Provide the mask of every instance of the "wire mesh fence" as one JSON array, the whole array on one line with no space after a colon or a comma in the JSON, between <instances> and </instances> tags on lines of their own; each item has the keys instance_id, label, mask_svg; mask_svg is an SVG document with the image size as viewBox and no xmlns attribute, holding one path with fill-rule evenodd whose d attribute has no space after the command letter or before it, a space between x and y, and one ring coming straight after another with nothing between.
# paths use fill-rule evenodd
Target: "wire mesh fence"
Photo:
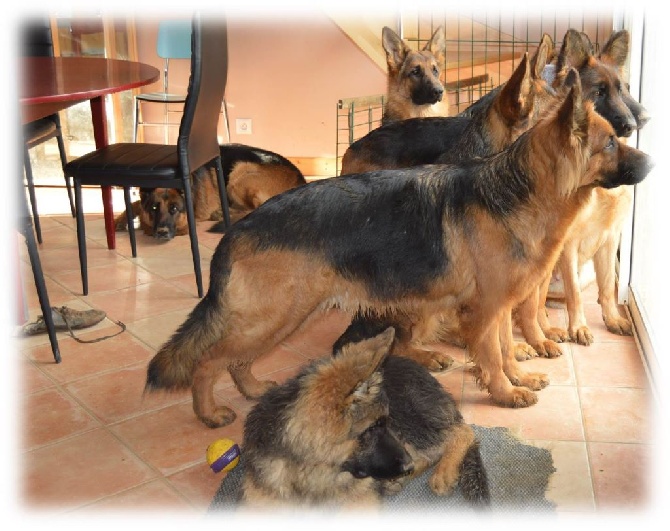
<instances>
[{"instance_id":1,"label":"wire mesh fence","mask_svg":"<svg viewBox=\"0 0 670 531\"><path fill-rule=\"evenodd\" d=\"M417 50L423 48L437 29L442 26L445 35L446 51L441 70L450 116L458 114L491 90L508 79L525 53L533 55L544 33L551 36L558 52L568 29L572 28L587 34L598 52L612 32L614 25L614 13L576 12L561 14L554 10L546 12L502 12L493 10L468 13L464 12L402 12L398 19L398 33L411 48ZM350 144L380 125L385 99L383 94L340 99L337 104L336 174L340 173L342 156Z\"/></svg>"}]
</instances>

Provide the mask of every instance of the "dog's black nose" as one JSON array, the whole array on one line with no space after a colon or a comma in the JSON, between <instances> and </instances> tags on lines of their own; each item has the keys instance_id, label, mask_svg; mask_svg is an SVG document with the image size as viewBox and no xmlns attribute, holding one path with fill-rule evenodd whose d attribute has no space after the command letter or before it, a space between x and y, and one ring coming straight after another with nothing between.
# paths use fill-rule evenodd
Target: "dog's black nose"
<instances>
[{"instance_id":1,"label":"dog's black nose","mask_svg":"<svg viewBox=\"0 0 670 531\"><path fill-rule=\"evenodd\" d=\"M444 90L440 88L435 88L433 92L434 95L438 100L442 98Z\"/></svg>"}]
</instances>

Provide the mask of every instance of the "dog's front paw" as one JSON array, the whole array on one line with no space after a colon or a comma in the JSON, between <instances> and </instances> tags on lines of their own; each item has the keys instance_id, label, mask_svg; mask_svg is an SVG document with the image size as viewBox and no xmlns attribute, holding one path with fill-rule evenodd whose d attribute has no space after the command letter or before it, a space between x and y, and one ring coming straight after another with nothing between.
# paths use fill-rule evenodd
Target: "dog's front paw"
<instances>
[{"instance_id":1,"label":"dog's front paw","mask_svg":"<svg viewBox=\"0 0 670 531\"><path fill-rule=\"evenodd\" d=\"M562 355L563 353L559 345L554 341L548 339L536 345L533 345L539 356L550 358L554 358Z\"/></svg>"},{"instance_id":2,"label":"dog's front paw","mask_svg":"<svg viewBox=\"0 0 670 531\"><path fill-rule=\"evenodd\" d=\"M622 317L615 317L617 318L604 319L605 324L608 330L613 333L618 335L622 335L629 336L633 335L633 330L631 322L629 320Z\"/></svg>"},{"instance_id":3,"label":"dog's front paw","mask_svg":"<svg viewBox=\"0 0 670 531\"><path fill-rule=\"evenodd\" d=\"M552 327L543 331L547 339L560 343L568 341L570 338L568 331L562 328L556 327Z\"/></svg>"},{"instance_id":4,"label":"dog's front paw","mask_svg":"<svg viewBox=\"0 0 670 531\"><path fill-rule=\"evenodd\" d=\"M527 343L523 342L515 343L514 348L515 359L518 361L525 361L537 357L538 353L536 351L532 346Z\"/></svg>"},{"instance_id":5,"label":"dog's front paw","mask_svg":"<svg viewBox=\"0 0 670 531\"><path fill-rule=\"evenodd\" d=\"M498 404L505 407L515 408L528 407L537 403L538 399L537 395L530 389L526 387L514 387L508 392L495 394L491 394L492 400Z\"/></svg>"},{"instance_id":6,"label":"dog's front paw","mask_svg":"<svg viewBox=\"0 0 670 531\"><path fill-rule=\"evenodd\" d=\"M587 326L581 326L570 330L570 337L572 341L577 343L581 345L588 346L592 344L594 340L594 337Z\"/></svg>"},{"instance_id":7,"label":"dog's front paw","mask_svg":"<svg viewBox=\"0 0 670 531\"><path fill-rule=\"evenodd\" d=\"M436 472L429 480L429 486L434 493L440 496L445 496L450 494L454 489L459 479L458 475L454 475Z\"/></svg>"}]
</instances>

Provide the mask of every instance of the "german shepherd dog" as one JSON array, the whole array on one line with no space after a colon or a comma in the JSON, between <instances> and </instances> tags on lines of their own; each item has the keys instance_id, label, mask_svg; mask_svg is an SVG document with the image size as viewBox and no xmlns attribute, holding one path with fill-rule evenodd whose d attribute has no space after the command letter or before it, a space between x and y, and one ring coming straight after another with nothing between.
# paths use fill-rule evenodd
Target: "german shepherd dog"
<instances>
[{"instance_id":1,"label":"german shepherd dog","mask_svg":"<svg viewBox=\"0 0 670 531\"><path fill-rule=\"evenodd\" d=\"M235 222L271 197L289 189L306 183L304 177L298 168L286 158L274 152L241 144L226 144L220 146L224 178L230 209L231 221ZM168 241L178 235L188 234L188 228L185 201L182 191L177 189L155 188L157 189L140 189L140 200L133 203L133 217L139 217L141 230L146 234L162 241ZM195 217L197 221L220 220L222 216L216 177L212 170L200 169L193 175L193 192ZM115 219L116 231L127 230L127 218L124 212ZM225 223L213 225L210 231L222 233L225 229Z\"/></svg>"},{"instance_id":2,"label":"german shepherd dog","mask_svg":"<svg viewBox=\"0 0 670 531\"><path fill-rule=\"evenodd\" d=\"M239 391L248 398L257 398L275 383L258 381L251 372L252 363L325 310L336 307L352 315L360 310L380 315L408 315L416 323L450 308L456 308L462 335L474 362L478 383L499 405L524 408L537 402L535 392L549 384L546 374L524 372L515 358L510 313L550 272L562 248L567 230L595 186L611 188L640 182L652 167L647 155L618 141L611 125L593 110L593 104L583 105L575 71L574 84L563 102L501 153L455 165L437 165L336 177L295 188L272 198L237 223L221 238L211 261L209 291L148 364L146 389L192 389L194 413L209 427L227 426L236 416L229 407L215 404L213 388L221 373L227 369Z\"/></svg>"},{"instance_id":3,"label":"german shepherd dog","mask_svg":"<svg viewBox=\"0 0 670 531\"><path fill-rule=\"evenodd\" d=\"M388 329L376 337L344 346L336 357L317 360L303 368L297 376L265 393L246 417L244 432L244 471L240 505L256 509L274 508L279 505L343 507L379 506L383 494L397 492L405 481L436 465L428 484L437 495L448 495L459 482L465 496L474 506L488 506L490 499L487 478L472 428L464 423L453 399L425 369L404 358L388 355L393 338L393 329Z\"/></svg>"},{"instance_id":4,"label":"german shepherd dog","mask_svg":"<svg viewBox=\"0 0 670 531\"><path fill-rule=\"evenodd\" d=\"M616 256L624 221L632 205L632 187L624 186L613 189L595 188L587 203L578 216L568 236L557 266L564 283L565 298L569 319L568 331L550 326L543 311L538 312L541 327L547 336L557 341L570 339L584 346L593 343L593 336L589 329L584 316L578 272L587 261L593 259L603 319L608 331L621 335L632 335L632 325L629 319L620 313L616 301ZM624 30L613 33L603 47L599 55L595 55L593 46L587 35L570 29L565 36L557 61L558 76L565 75L566 70L573 67L578 70L585 96L594 102L595 109L613 125L618 137L629 137L635 129L643 127L650 118L645 108L630 96L627 85L622 79L623 70L629 51L629 33ZM539 306L543 308L546 300L548 281L542 287Z\"/></svg>"},{"instance_id":5,"label":"german shepherd dog","mask_svg":"<svg viewBox=\"0 0 670 531\"><path fill-rule=\"evenodd\" d=\"M443 99L444 87L440 77L440 65L444 63L445 55L445 46L444 31L441 26L436 29L431 38L420 51L414 51L390 28L384 27L382 31L382 44L387 58L387 100L382 118L382 125L409 118L431 116L448 116L448 104Z\"/></svg>"},{"instance_id":6,"label":"german shepherd dog","mask_svg":"<svg viewBox=\"0 0 670 531\"><path fill-rule=\"evenodd\" d=\"M511 144L521 133L533 125L561 95L565 78L552 89L541 75L554 47L552 39L545 33L531 61L525 55L507 82L482 98L459 117L411 119L378 128L350 146L343 159L343 174L381 169L410 167L428 163L460 163L476 157L494 154ZM445 370L454 360L439 350L425 350L427 343L438 341L465 346L457 325L458 319L454 312L433 317L439 321L439 334L435 325L430 327L430 335L422 339L419 327L402 322L401 316L395 316L394 321L380 321L378 317L359 313L355 315L351 325L344 333L343 342L349 337L367 337L391 326L395 327L399 336L412 336L415 346L412 350L414 359L432 370ZM531 344L520 342L515 345L517 359L523 360L536 356L539 350L543 355L556 356L561 354L560 345L543 336ZM537 322L533 331L540 328ZM409 348L405 344L405 355Z\"/></svg>"},{"instance_id":7,"label":"german shepherd dog","mask_svg":"<svg viewBox=\"0 0 670 531\"><path fill-rule=\"evenodd\" d=\"M546 63L548 54L554 45L550 37L545 35L531 60L525 55L507 82L492 91L456 117L411 118L379 127L350 145L342 159L342 174L359 173L382 169L407 168L423 164L455 162L463 161L473 157L493 154L508 146L513 140L534 123L537 119L556 98L555 91L541 76Z\"/></svg>"}]
</instances>

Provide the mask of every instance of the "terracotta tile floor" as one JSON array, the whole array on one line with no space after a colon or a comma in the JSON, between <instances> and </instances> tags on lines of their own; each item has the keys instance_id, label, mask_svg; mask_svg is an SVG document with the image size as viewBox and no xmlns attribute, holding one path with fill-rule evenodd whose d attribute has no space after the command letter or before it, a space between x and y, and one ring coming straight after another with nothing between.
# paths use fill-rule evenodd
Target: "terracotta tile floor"
<instances>
[{"instance_id":1,"label":"terracotta tile floor","mask_svg":"<svg viewBox=\"0 0 670 531\"><path fill-rule=\"evenodd\" d=\"M90 296L81 297L74 222L69 215L42 217L44 243L40 249L52 305L104 309L109 319L78 334L87 340L117 331L112 319L126 323L127 332L97 343L81 344L60 332L61 364L54 364L46 335L15 339L20 362L19 443L20 449L18 499L27 511L46 509L67 513L143 508L168 509L204 514L222 478L208 469L204 451L210 442L224 436L241 442L244 415L253 405L236 391L227 375L217 384L216 395L238 412L238 419L228 427L212 430L202 425L192 413L190 393L142 396L146 364L163 341L176 329L197 302L188 237L180 237L163 245L139 234L138 259L131 259L127 235L117 234L117 251L107 251L101 215L87 216ZM645 510L648 506L653 463L654 401L634 338L621 338L607 332L599 318L595 289L589 288L586 298L596 341L590 348L566 343L559 359L536 359L526 362L526 367L549 373L552 384L540 393L539 404L526 409L505 409L493 405L467 374L464 353L452 348L457 366L437 377L459 402L466 421L487 426L505 426L525 441L551 450L556 468L547 493L562 515L602 514L615 509ZM328 354L332 343L348 323L346 317L334 311L254 365L255 375L283 381L310 359ZM19 245L27 306L32 322L40 312L22 240ZM209 223L198 226L206 282L210 258L220 236L206 233ZM553 308L549 313L554 324L565 324L565 310Z\"/></svg>"}]
</instances>

